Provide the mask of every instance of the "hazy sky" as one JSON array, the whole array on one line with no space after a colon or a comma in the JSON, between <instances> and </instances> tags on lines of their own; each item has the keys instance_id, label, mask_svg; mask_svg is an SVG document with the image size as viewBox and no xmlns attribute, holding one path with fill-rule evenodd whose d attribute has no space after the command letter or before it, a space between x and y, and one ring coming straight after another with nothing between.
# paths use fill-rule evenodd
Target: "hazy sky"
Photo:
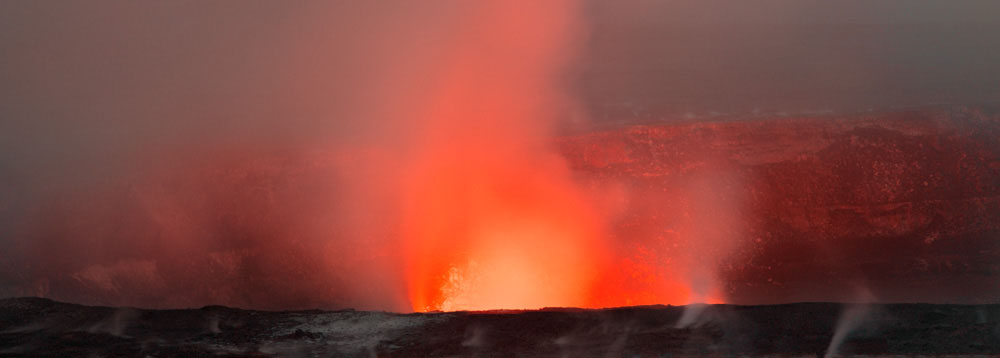
<instances>
[{"instance_id":1,"label":"hazy sky","mask_svg":"<svg viewBox=\"0 0 1000 358\"><path fill-rule=\"evenodd\" d=\"M993 1L798 1L771 0L748 2L726 1L654 1L592 2L590 43L581 59L583 67L580 79L582 97L596 120L633 116L656 118L687 114L822 111L851 111L941 103L1000 100L1000 36L1000 3Z\"/></svg>"}]
</instances>

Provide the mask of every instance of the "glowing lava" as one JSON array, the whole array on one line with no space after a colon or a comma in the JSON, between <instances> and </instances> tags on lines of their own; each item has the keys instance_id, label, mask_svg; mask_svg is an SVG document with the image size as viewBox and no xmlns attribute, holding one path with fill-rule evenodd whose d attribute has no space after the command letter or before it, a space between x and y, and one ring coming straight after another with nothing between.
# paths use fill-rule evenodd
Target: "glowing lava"
<instances>
[{"instance_id":1,"label":"glowing lava","mask_svg":"<svg viewBox=\"0 0 1000 358\"><path fill-rule=\"evenodd\" d=\"M555 165L521 163L513 157L495 158L490 164L478 165L471 161L447 160L415 181L409 228L408 254L412 255L409 276L412 303L415 310L441 310L518 308L536 308L554 305L586 306L587 291L595 276L594 265L600 251L596 233L600 228L598 219L565 178Z\"/></svg>"}]
</instances>

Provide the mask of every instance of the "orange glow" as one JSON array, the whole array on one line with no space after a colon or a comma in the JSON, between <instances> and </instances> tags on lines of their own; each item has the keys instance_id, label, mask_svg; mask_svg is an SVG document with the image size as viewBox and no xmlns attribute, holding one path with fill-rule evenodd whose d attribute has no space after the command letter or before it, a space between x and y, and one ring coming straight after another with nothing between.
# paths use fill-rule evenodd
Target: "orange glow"
<instances>
[{"instance_id":1,"label":"orange glow","mask_svg":"<svg viewBox=\"0 0 1000 358\"><path fill-rule=\"evenodd\" d=\"M545 131L554 113L547 108L562 101L551 88L551 75L566 50L572 18L570 3L557 1L527 6L523 3L483 2L463 28L467 33L446 46L448 51L422 118L417 150L412 153L403 183L404 246L411 303L414 311L513 308L537 308L549 305L585 306L589 288L596 276L594 259L600 255L599 235L602 223L576 188L562 159L547 147Z\"/></svg>"},{"instance_id":2,"label":"orange glow","mask_svg":"<svg viewBox=\"0 0 1000 358\"><path fill-rule=\"evenodd\" d=\"M0 297L30 295L91 305L172 308L220 305L252 309L466 310L708 303L768 304L807 301L853 301L859 284L888 302L979 303L1000 299L993 275L1000 260L995 238L1000 224L1000 115L993 103L907 106L903 97L862 103L871 110L848 115L853 105L804 96L775 101L767 96L789 94L791 81L748 81L743 69L772 71L771 54L773 26L747 26L738 46L717 41L724 28L676 26L613 1L535 0L399 1L300 1L294 6L257 4L235 13L197 6L80 8L84 13L47 5L29 12L59 21L20 21L8 45L28 45L11 64L27 65L14 74L18 100L0 105L15 120L0 127ZM766 57L751 56L727 74L719 61L763 43ZM877 79L879 66L848 60L842 68ZM827 79L822 76L803 83L802 93L817 94ZM682 30L669 45L653 42L664 29ZM156 24L184 18L184 31ZM826 47L804 59L826 59ZM856 89L851 78L834 87Z\"/></svg>"},{"instance_id":3,"label":"orange glow","mask_svg":"<svg viewBox=\"0 0 1000 358\"><path fill-rule=\"evenodd\" d=\"M408 249L411 259L409 278L413 308L417 310L441 310L516 308L539 308L548 305L584 306L587 288L595 276L592 259L599 255L597 218L579 198L571 183L560 180L557 167L521 162L513 157L501 157L479 163L460 158L435 157L438 161L412 183Z\"/></svg>"},{"instance_id":4,"label":"orange glow","mask_svg":"<svg viewBox=\"0 0 1000 358\"><path fill-rule=\"evenodd\" d=\"M682 278L661 267L662 259L614 259L616 248L606 239L607 209L600 208L599 196L575 183L563 157L550 147L552 137L547 131L557 113L554 108L567 108L567 102L554 87L554 76L571 49L574 27L571 2L548 1L536 3L482 2L464 24L463 34L444 46L439 71L422 110L417 112L415 139L402 176L403 253L410 302L415 311L444 310L529 309L551 306L599 307L663 303L689 303L697 296Z\"/></svg>"}]
</instances>

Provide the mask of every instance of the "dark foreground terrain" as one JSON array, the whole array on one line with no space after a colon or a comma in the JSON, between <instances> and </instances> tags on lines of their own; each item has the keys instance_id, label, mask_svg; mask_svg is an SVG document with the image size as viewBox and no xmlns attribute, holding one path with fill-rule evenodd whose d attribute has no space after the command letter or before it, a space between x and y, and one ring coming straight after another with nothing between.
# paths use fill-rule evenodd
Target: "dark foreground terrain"
<instances>
[{"instance_id":1,"label":"dark foreground terrain","mask_svg":"<svg viewBox=\"0 0 1000 358\"><path fill-rule=\"evenodd\" d=\"M711 305L705 306L650 306L593 310L551 309L532 311L401 314L347 310L276 312L242 310L217 306L182 310L149 310L74 305L36 298L0 299L0 357L188 357L192 356L247 357L377 356L382 357L662 357L685 356L798 356L821 357L829 352L836 356L856 355L995 356L1000 353L1000 305L940 305L918 304L850 305L830 303L808 303L762 306Z\"/></svg>"}]
</instances>

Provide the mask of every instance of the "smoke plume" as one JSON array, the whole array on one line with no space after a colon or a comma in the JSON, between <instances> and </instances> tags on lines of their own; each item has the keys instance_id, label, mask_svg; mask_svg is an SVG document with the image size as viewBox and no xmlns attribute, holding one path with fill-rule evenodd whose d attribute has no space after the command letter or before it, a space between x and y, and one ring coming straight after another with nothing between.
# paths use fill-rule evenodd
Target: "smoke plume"
<instances>
[{"instance_id":1,"label":"smoke plume","mask_svg":"<svg viewBox=\"0 0 1000 358\"><path fill-rule=\"evenodd\" d=\"M585 305L596 273L587 269L598 254L601 222L559 156L549 148L550 128L575 107L562 93L561 67L571 58L580 31L574 2L558 1L539 4L440 2L419 5L402 2L362 4L316 2L285 5L254 3L237 8L184 2L148 6L124 2L92 4L9 4L3 21L14 33L3 47L19 49L6 58L4 77L18 85L14 94L4 96L5 124L3 231L0 283L5 295L36 295L87 303L165 307L217 304L264 308L343 307L394 309L536 308L545 305Z\"/></svg>"},{"instance_id":2,"label":"smoke plume","mask_svg":"<svg viewBox=\"0 0 1000 358\"><path fill-rule=\"evenodd\" d=\"M276 309L352 307L395 311L610 306L726 300L725 274L746 266L727 265L747 244L746 202L755 201L754 179L728 155L712 154L719 128L710 123L679 134L657 127L617 127L649 142L625 144L591 132L593 143L559 137L593 118L602 121L691 119L705 116L866 109L940 102L996 100L1000 46L996 36L996 1L960 8L924 0L907 2L907 11L896 11L896 1L827 3L774 0L751 4L732 2L465 1L271 2L208 3L191 1L148 3L111 0L85 3L2 2L0 13L0 296L39 296L79 303L149 307L187 307L211 304ZM611 172L637 160L654 165L648 172ZM609 169L606 178L568 162ZM669 147L671 138L693 138L687 148Z\"/></svg>"}]
</instances>

